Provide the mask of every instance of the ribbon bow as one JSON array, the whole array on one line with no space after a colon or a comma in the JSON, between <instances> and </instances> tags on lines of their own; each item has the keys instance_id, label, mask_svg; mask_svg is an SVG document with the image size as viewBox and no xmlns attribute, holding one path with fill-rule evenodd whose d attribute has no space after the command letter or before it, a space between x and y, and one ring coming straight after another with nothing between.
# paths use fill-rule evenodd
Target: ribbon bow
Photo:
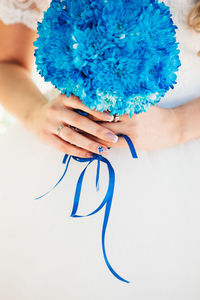
<instances>
[{"instance_id":1,"label":"ribbon bow","mask_svg":"<svg viewBox=\"0 0 200 300\"><path fill-rule=\"evenodd\" d=\"M63 159L63 164L66 164L66 166L63 174L59 180L52 189L47 192L41 196L34 199L34 200L38 200L45 196L58 186L64 177L68 169L71 159L83 163L88 163L87 165L81 173L77 182L73 205L72 212L70 216L71 217L75 218L88 217L97 213L105 206L105 213L103 222L102 233L102 247L104 259L108 268L115 277L124 282L131 283L117 274L112 267L109 262L107 256L105 248L105 235L111 208L114 191L115 183L115 173L113 168L109 160L99 154L95 154L92 158L81 158L74 156L70 156L66 154ZM97 190L99 190L100 166L101 162L102 163L106 164L108 169L109 175L109 182L107 191L105 196L103 200L99 206L92 212L86 215L78 215L77 212L79 205L80 198L83 180L87 169L96 159L97 161L96 186ZM138 158L133 144L131 140L128 136L124 135L118 135L124 137L130 149L133 158Z\"/></svg>"}]
</instances>

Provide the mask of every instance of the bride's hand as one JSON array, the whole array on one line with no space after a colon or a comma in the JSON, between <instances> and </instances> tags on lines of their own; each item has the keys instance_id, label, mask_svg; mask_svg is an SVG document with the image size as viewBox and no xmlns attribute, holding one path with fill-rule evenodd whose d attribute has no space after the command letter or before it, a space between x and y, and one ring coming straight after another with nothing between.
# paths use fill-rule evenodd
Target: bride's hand
<instances>
[{"instance_id":1,"label":"bride's hand","mask_svg":"<svg viewBox=\"0 0 200 300\"><path fill-rule=\"evenodd\" d=\"M65 153L80 157L92 157L94 153L96 153L104 155L109 151L106 146L106 142L117 142L118 138L111 130L94 121L103 121L105 126L106 122L111 122L114 118L107 113L102 113L90 110L89 108L82 104L79 98L73 95L67 98L66 96L60 94L55 100L43 104L35 109L30 118L28 126L31 131L34 132L41 141ZM85 136L72 128L70 126L80 129L83 132L95 136L101 140L101 142L97 142L90 138ZM88 117L78 114L75 109L81 110L89 114ZM60 126L63 126L59 135L57 131Z\"/></svg>"},{"instance_id":2,"label":"bride's hand","mask_svg":"<svg viewBox=\"0 0 200 300\"><path fill-rule=\"evenodd\" d=\"M177 145L181 142L181 133L180 122L175 109L169 109L161 108L154 106L149 109L149 111L136 115L131 118L127 115L121 116L119 122L115 123L103 123L102 125L111 130L117 134L124 134L129 136L132 140L137 150L152 151ZM121 136L116 144L109 143L105 144L110 147L127 147L127 144L122 136ZM96 141L101 142L98 138Z\"/></svg>"}]
</instances>

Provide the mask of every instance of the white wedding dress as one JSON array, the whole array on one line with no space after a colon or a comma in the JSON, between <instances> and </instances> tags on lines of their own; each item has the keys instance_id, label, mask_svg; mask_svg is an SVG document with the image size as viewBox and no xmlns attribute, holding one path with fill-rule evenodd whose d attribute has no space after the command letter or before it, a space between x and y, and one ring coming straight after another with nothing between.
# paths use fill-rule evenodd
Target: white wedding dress
<instances>
[{"instance_id":1,"label":"white wedding dress","mask_svg":"<svg viewBox=\"0 0 200 300\"><path fill-rule=\"evenodd\" d=\"M119 275L130 281L130 284L124 283L115 278L108 269L104 261L101 246L101 234L104 215L104 208L97 214L87 218L70 218L76 182L84 165L72 162L67 174L60 185L46 197L35 202L34 198L44 193L56 183L65 167L62 163L63 154L42 144L19 124L15 124L0 140L0 299L5 300L111 300L200 300L200 138L176 147L150 153L138 150L139 160L133 160L128 149L112 149L108 157L116 171L116 186L106 234L106 248L109 260L112 266ZM200 96L200 58L196 55L200 48L200 35L186 26L186 18L189 11L195 4L195 0L164 0L170 6L174 21L178 26L177 37L180 43L182 65L178 74L178 84L166 96L159 105L163 107L175 107ZM36 28L36 19L41 19L41 9L48 8L48 1L0 0L0 18L7 24L21 22L33 29ZM101 170L100 190L97 194L95 187L95 179L96 163L87 171L79 210L80 214L90 213L102 201L108 178L107 169L103 166Z\"/></svg>"}]
</instances>

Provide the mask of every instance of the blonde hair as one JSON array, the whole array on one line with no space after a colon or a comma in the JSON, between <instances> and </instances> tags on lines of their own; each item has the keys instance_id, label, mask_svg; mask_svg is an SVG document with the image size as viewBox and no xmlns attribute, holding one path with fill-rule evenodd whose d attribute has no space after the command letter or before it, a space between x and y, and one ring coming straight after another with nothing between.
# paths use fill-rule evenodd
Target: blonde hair
<instances>
[{"instance_id":1,"label":"blonde hair","mask_svg":"<svg viewBox=\"0 0 200 300\"><path fill-rule=\"evenodd\" d=\"M190 12L187 19L188 26L192 27L195 31L200 32L200 1L198 1L198 2ZM200 50L198 53L198 56L200 56Z\"/></svg>"}]
</instances>

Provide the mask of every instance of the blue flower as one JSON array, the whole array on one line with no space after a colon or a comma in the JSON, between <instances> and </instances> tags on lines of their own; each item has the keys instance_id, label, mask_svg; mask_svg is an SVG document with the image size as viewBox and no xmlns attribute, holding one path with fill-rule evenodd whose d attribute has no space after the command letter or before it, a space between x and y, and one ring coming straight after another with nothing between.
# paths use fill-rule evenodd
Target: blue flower
<instances>
[{"instance_id":1,"label":"blue flower","mask_svg":"<svg viewBox=\"0 0 200 300\"><path fill-rule=\"evenodd\" d=\"M50 82L65 95L69 96L73 94L77 96L91 109L96 109L100 111L108 110L112 114L122 115L127 113L131 116L145 111L152 105L159 102L166 92L176 84L176 73L180 65L178 44L176 40L176 27L173 22L169 8L164 3L160 3L156 0L53 0L49 8L44 14L43 21L38 23L38 39L34 44L36 48L35 52L37 68L46 81Z\"/></svg>"}]
</instances>

